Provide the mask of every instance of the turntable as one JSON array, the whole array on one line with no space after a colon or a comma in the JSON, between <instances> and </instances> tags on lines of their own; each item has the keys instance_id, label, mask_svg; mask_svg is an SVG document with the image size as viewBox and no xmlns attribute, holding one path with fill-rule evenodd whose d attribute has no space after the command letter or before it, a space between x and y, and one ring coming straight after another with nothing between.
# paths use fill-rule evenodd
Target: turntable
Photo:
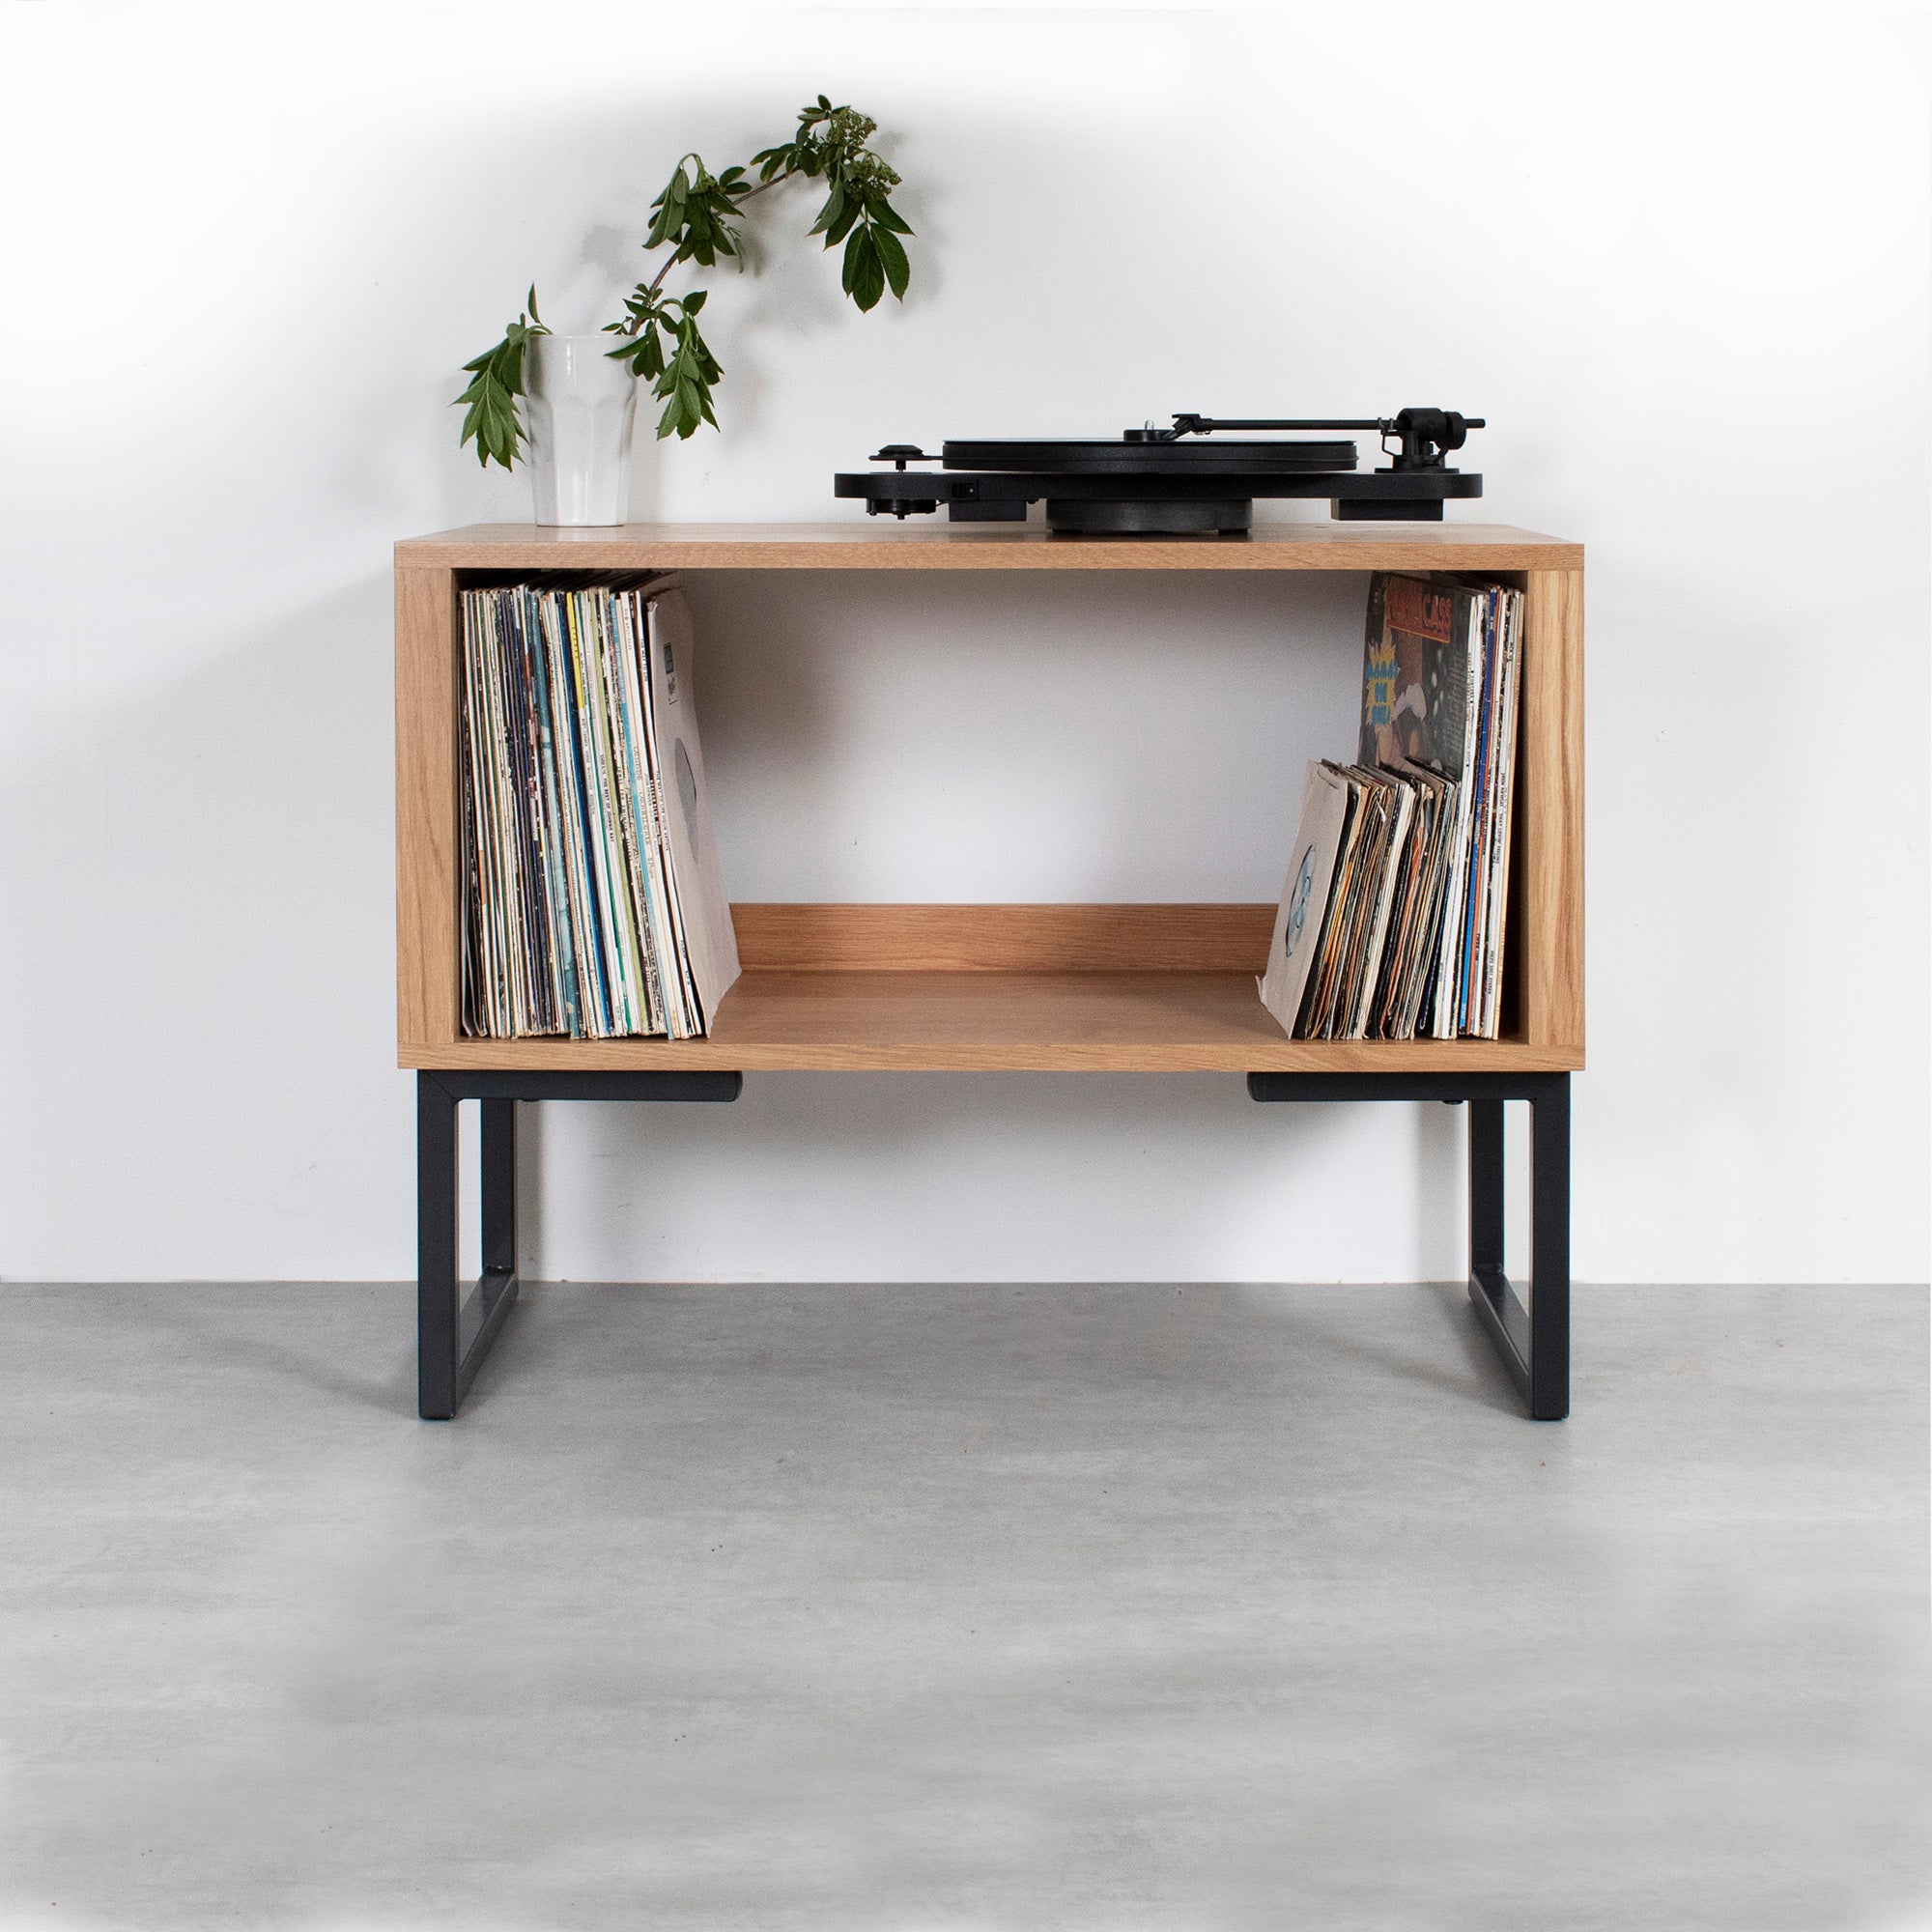
<instances>
[{"instance_id":1,"label":"turntable","mask_svg":"<svg viewBox=\"0 0 1932 1932\"><path fill-rule=\"evenodd\" d=\"M894 469L835 475L835 496L864 500L868 515L907 516L935 513L943 503L956 522L1024 522L1030 503L1043 500L1048 529L1070 534L1239 534L1250 530L1255 498L1328 498L1333 518L1346 521L1441 521L1445 499L1480 497L1482 476L1447 468L1444 458L1486 422L1442 410L1411 408L1379 419L1222 419L1177 413L1170 428L1128 430L1119 440L949 440L935 456L913 444L887 444L870 458ZM1223 432L1304 433L1313 431L1377 431L1390 463L1371 471L1357 470L1357 447L1352 440L1231 440ZM937 463L937 472L908 467Z\"/></svg>"}]
</instances>

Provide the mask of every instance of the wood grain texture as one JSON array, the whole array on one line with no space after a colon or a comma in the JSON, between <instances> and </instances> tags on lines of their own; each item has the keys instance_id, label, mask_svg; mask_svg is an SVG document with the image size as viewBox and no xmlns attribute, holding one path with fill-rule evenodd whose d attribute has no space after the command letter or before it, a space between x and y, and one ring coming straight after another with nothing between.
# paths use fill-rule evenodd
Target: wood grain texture
<instances>
[{"instance_id":1,"label":"wood grain texture","mask_svg":"<svg viewBox=\"0 0 1932 1932\"><path fill-rule=\"evenodd\" d=\"M458 890L460 775L458 760L457 615L453 580L447 569L398 567L395 580L397 971L399 1038L425 1040L454 1039L460 1027L461 911Z\"/></svg>"},{"instance_id":2,"label":"wood grain texture","mask_svg":"<svg viewBox=\"0 0 1932 1932\"><path fill-rule=\"evenodd\" d=\"M1516 829L1522 841L1520 867L1513 867L1512 889L1518 896L1510 917L1519 923L1521 1036L1539 1046L1567 1052L1580 1070L1584 1050L1583 750L1583 578L1580 570L1537 572L1528 577L1521 673L1518 781L1521 811Z\"/></svg>"},{"instance_id":3,"label":"wood grain texture","mask_svg":"<svg viewBox=\"0 0 1932 1932\"><path fill-rule=\"evenodd\" d=\"M635 526L614 532L487 527L398 545L396 590L397 896L399 1060L404 1066L568 1068L1269 1070L1579 1070L1583 1064L1582 578L1580 546L1484 526L1291 526L1236 545L1195 540L1086 543L1009 529L942 525L912 530L838 526ZM733 908L746 971L707 1041L479 1041L461 1038L457 569L630 565L722 568L1027 568L1461 569L1521 572L1527 594L1510 940L1519 1020L1511 1040L1381 1043L1290 1042L1261 1006L1252 980L1265 958L1271 905L908 906L747 905Z\"/></svg>"},{"instance_id":4,"label":"wood grain texture","mask_svg":"<svg viewBox=\"0 0 1932 1932\"><path fill-rule=\"evenodd\" d=\"M712 1037L702 1041L459 1040L404 1044L402 1066L548 1069L939 1070L1140 1071L1357 1070L1559 1070L1573 1064L1562 1051L1515 1042L1298 1042L1290 1040L1261 1004L1249 973L1125 973L934 972L901 971L747 972L721 1004Z\"/></svg>"},{"instance_id":5,"label":"wood grain texture","mask_svg":"<svg viewBox=\"0 0 1932 1932\"><path fill-rule=\"evenodd\" d=\"M660 568L664 569L1018 570L1566 570L1581 568L1580 546L1510 526L1451 523L1396 525L1311 523L1265 526L1245 537L1119 538L1053 535L1040 526L934 523L880 527L881 519L849 524L796 526L636 525L595 529L560 529L520 525L479 526L406 541L397 547L398 565L485 569Z\"/></svg>"},{"instance_id":6,"label":"wood grain texture","mask_svg":"<svg viewBox=\"0 0 1932 1932\"><path fill-rule=\"evenodd\" d=\"M1276 908L1268 904L747 904L732 906L741 961L746 969L960 972L1239 972L1258 976L1264 967Z\"/></svg>"}]
</instances>

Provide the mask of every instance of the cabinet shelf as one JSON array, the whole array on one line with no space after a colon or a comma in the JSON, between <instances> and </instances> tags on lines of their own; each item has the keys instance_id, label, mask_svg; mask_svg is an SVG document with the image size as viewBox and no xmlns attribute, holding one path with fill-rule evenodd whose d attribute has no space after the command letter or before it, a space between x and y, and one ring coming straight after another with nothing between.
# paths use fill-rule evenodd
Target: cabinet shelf
<instances>
[{"instance_id":1,"label":"cabinet shelf","mask_svg":"<svg viewBox=\"0 0 1932 1932\"><path fill-rule=\"evenodd\" d=\"M776 570L1148 570L1479 571L1491 573L1581 569L1582 546L1512 526L1485 525L1390 526L1312 523L1273 526L1243 536L1120 537L1057 535L1037 526L875 521L855 525L646 525L569 529L515 525L472 526L398 543L398 568L516 570L624 569Z\"/></svg>"},{"instance_id":2,"label":"cabinet shelf","mask_svg":"<svg viewBox=\"0 0 1932 1932\"><path fill-rule=\"evenodd\" d=\"M710 1037L700 1040L464 1039L403 1049L402 1065L419 1069L847 1071L1318 1071L1334 1072L1573 1070L1577 1056L1515 1040L1316 1041L1287 1039L1260 1003L1252 976L1221 974L984 974L748 971L722 1004Z\"/></svg>"},{"instance_id":3,"label":"cabinet shelf","mask_svg":"<svg viewBox=\"0 0 1932 1932\"><path fill-rule=\"evenodd\" d=\"M455 1039L404 1043L400 1064L417 1069L657 1071L895 1070L1469 1072L1574 1070L1581 1055L1522 1040L1292 1041L1256 993L1275 913L1272 905L752 905L733 907L745 973L722 1003L706 1039Z\"/></svg>"}]
</instances>

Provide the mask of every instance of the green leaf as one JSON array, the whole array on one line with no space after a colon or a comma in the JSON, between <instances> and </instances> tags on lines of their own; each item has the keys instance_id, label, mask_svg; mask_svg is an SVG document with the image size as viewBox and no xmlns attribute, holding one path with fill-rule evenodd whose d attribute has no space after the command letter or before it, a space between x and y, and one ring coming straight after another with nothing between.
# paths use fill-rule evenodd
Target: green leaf
<instances>
[{"instance_id":1,"label":"green leaf","mask_svg":"<svg viewBox=\"0 0 1932 1932\"><path fill-rule=\"evenodd\" d=\"M870 213L874 221L880 226L901 235L911 236L915 232L903 220L882 195L869 203Z\"/></svg>"},{"instance_id":2,"label":"green leaf","mask_svg":"<svg viewBox=\"0 0 1932 1932\"><path fill-rule=\"evenodd\" d=\"M531 337L550 332L539 318L533 285L526 298L526 311L506 327L502 340L463 366L472 379L455 401L465 409L459 447L475 442L479 463L486 468L493 459L507 469L513 467L521 443L526 440L517 401L523 394L525 348Z\"/></svg>"},{"instance_id":3,"label":"green leaf","mask_svg":"<svg viewBox=\"0 0 1932 1932\"><path fill-rule=\"evenodd\" d=\"M909 281L909 264L903 245L896 235L875 223L869 229L870 239L882 264L885 277L895 298L902 300Z\"/></svg>"},{"instance_id":4,"label":"green leaf","mask_svg":"<svg viewBox=\"0 0 1932 1932\"><path fill-rule=\"evenodd\" d=\"M846 199L843 183L834 181L829 194L809 233L809 235L830 231L845 209Z\"/></svg>"},{"instance_id":5,"label":"green leaf","mask_svg":"<svg viewBox=\"0 0 1932 1932\"><path fill-rule=\"evenodd\" d=\"M885 284L884 270L869 227L861 226L854 231L845 260L846 290L862 312L869 311L881 298Z\"/></svg>"},{"instance_id":6,"label":"green leaf","mask_svg":"<svg viewBox=\"0 0 1932 1932\"><path fill-rule=\"evenodd\" d=\"M863 203L855 198L847 204L842 213L827 234L825 246L829 249L844 240L865 212Z\"/></svg>"}]
</instances>

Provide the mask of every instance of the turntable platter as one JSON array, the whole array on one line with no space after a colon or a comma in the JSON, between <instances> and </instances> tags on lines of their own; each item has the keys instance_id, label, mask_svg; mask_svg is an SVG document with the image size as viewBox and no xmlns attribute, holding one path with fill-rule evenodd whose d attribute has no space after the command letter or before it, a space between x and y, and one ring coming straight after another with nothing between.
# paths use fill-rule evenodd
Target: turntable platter
<instances>
[{"instance_id":1,"label":"turntable platter","mask_svg":"<svg viewBox=\"0 0 1932 1932\"><path fill-rule=\"evenodd\" d=\"M947 440L942 447L943 469L1032 473L1157 476L1247 473L1329 473L1354 470L1357 459L1355 443L1344 440L1179 440L1162 443L1071 439L1065 440Z\"/></svg>"}]
</instances>

